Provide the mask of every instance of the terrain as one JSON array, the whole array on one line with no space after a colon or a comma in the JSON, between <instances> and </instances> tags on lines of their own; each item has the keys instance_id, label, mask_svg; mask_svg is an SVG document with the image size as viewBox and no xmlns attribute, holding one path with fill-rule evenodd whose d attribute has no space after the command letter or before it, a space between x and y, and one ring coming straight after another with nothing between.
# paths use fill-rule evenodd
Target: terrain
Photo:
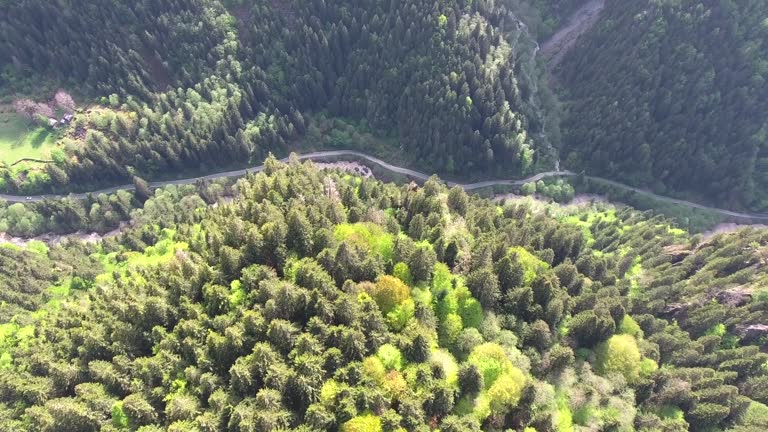
<instances>
[{"instance_id":1,"label":"terrain","mask_svg":"<svg viewBox=\"0 0 768 432\"><path fill-rule=\"evenodd\" d=\"M323 431L356 432L501 431L532 432L747 432L768 430L768 229L721 223L768 221L764 179L767 6L761 1L475 0L287 0L61 1L25 0L0 5L0 432L216 432Z\"/></svg>"},{"instance_id":2,"label":"terrain","mask_svg":"<svg viewBox=\"0 0 768 432\"><path fill-rule=\"evenodd\" d=\"M564 166L641 187L647 187L659 193L735 209L763 210L765 206L766 146L765 101L768 96L768 48L766 44L768 5L763 1L727 2L704 0L688 0L677 2L644 1L608 1L595 26L581 37L563 59L555 74L564 108L562 158Z\"/></svg>"}]
</instances>

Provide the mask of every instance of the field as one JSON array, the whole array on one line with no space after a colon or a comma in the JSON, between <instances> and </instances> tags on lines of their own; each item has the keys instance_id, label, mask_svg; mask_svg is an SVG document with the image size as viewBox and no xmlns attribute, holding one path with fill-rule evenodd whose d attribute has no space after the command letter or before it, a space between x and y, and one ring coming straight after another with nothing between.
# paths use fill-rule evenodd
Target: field
<instances>
[{"instance_id":1,"label":"field","mask_svg":"<svg viewBox=\"0 0 768 432\"><path fill-rule=\"evenodd\" d=\"M28 127L25 121L12 112L0 112L0 162L11 164L24 158L49 159L48 151L52 148L55 142L55 134L45 128L40 128Z\"/></svg>"}]
</instances>

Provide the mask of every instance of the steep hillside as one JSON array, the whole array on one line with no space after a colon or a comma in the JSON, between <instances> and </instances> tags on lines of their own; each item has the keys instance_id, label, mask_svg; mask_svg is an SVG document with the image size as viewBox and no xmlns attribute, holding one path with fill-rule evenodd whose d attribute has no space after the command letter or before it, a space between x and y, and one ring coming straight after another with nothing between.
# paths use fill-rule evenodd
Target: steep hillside
<instances>
[{"instance_id":1,"label":"steep hillside","mask_svg":"<svg viewBox=\"0 0 768 432\"><path fill-rule=\"evenodd\" d=\"M581 39L562 64L557 80L562 81L566 112L562 158L570 169L579 169L659 191L726 205L764 211L768 208L765 191L768 184L768 147L766 143L766 118L768 114L768 43L768 3L759 0L742 2L711 0L643 1L608 1L599 24Z\"/></svg>"},{"instance_id":2,"label":"steep hillside","mask_svg":"<svg viewBox=\"0 0 768 432\"><path fill-rule=\"evenodd\" d=\"M0 53L7 60L0 85L4 95L29 87L28 80L52 81L81 93L85 105L68 125L56 129L59 142L51 163L1 166L0 189L25 193L48 188L81 188L128 179L135 175L150 177L181 171L208 171L213 167L247 163L252 158L261 159L270 151L285 153L299 142L365 147L355 136L326 136L322 122L313 121L314 115L346 118L359 131L372 132L385 143L387 153L397 153L406 161L435 171L467 174L494 172L513 176L532 171L536 163L551 163L551 150L545 134L534 57L535 45L522 24L498 1L420 0L397 2L379 0L329 2L182 0L169 3L100 1L92 2L26 0L0 4L2 39ZM51 112L43 99L27 102L29 122L41 121L47 127ZM87 109L96 99L102 107Z\"/></svg>"}]
</instances>

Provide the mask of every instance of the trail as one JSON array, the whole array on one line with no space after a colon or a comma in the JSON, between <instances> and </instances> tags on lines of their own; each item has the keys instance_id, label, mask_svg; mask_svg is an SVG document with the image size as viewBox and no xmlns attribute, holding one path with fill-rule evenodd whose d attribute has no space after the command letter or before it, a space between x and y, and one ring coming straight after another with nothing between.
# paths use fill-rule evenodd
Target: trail
<instances>
[{"instance_id":1,"label":"trail","mask_svg":"<svg viewBox=\"0 0 768 432\"><path fill-rule=\"evenodd\" d=\"M605 6L605 0L591 0L586 3L570 17L568 23L541 45L540 55L547 61L547 67L549 71L554 70L579 37L591 28L597 21L602 10Z\"/></svg>"}]
</instances>

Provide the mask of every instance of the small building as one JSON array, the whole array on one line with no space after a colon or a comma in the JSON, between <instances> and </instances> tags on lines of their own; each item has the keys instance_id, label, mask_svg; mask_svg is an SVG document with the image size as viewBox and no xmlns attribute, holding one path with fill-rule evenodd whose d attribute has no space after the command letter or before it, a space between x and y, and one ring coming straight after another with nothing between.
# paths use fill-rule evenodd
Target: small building
<instances>
[{"instance_id":1,"label":"small building","mask_svg":"<svg viewBox=\"0 0 768 432\"><path fill-rule=\"evenodd\" d=\"M54 128L55 128L58 126L59 122L54 118L49 118L48 121L49 127Z\"/></svg>"},{"instance_id":2,"label":"small building","mask_svg":"<svg viewBox=\"0 0 768 432\"><path fill-rule=\"evenodd\" d=\"M73 114L65 114L63 117L63 121L67 123L71 122L71 121L73 118L74 117Z\"/></svg>"}]
</instances>

